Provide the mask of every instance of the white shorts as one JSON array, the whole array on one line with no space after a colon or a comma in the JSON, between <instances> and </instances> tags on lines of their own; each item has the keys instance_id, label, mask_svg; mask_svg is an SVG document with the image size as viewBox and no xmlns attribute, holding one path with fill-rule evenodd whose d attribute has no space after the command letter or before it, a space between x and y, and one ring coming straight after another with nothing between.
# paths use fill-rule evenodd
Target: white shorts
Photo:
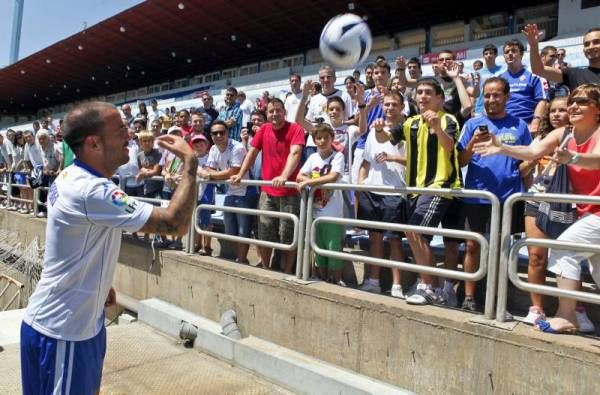
<instances>
[{"instance_id":1,"label":"white shorts","mask_svg":"<svg viewBox=\"0 0 600 395\"><path fill-rule=\"evenodd\" d=\"M600 285L600 254L595 254L591 252L576 252L551 249L549 257L548 270L567 279L580 280L581 276L581 262L587 259L589 263L590 272L595 282ZM562 241L582 243L587 243L593 245L600 245L600 216L591 214L583 217L578 220L559 236L558 241Z\"/></svg>"},{"instance_id":2,"label":"white shorts","mask_svg":"<svg viewBox=\"0 0 600 395\"><path fill-rule=\"evenodd\" d=\"M353 184L357 184L358 180L359 170L363 160L363 155L364 149L360 148L356 148L354 152L351 173L351 183Z\"/></svg>"}]
</instances>

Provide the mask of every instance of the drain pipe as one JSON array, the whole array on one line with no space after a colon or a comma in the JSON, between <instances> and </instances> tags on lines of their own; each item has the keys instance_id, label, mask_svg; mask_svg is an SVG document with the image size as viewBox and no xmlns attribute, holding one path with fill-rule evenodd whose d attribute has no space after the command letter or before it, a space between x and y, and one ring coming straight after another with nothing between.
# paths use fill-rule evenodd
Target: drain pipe
<instances>
[{"instance_id":1,"label":"drain pipe","mask_svg":"<svg viewBox=\"0 0 600 395\"><path fill-rule=\"evenodd\" d=\"M230 310L225 311L221 317L220 322L223 332L225 336L238 340L242 338L237 322L236 315L235 311L230 309Z\"/></svg>"}]
</instances>

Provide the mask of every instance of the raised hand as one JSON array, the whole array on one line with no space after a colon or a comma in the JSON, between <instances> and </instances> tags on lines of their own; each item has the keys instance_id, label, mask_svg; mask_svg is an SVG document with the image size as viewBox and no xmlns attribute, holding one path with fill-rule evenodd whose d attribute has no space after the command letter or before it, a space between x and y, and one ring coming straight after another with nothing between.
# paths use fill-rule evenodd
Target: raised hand
<instances>
[{"instance_id":1,"label":"raised hand","mask_svg":"<svg viewBox=\"0 0 600 395\"><path fill-rule=\"evenodd\" d=\"M522 32L525 37L526 37L528 42L530 46L538 44L541 37L542 37L543 33L539 31L538 25L534 24L528 24L523 28Z\"/></svg>"},{"instance_id":2,"label":"raised hand","mask_svg":"<svg viewBox=\"0 0 600 395\"><path fill-rule=\"evenodd\" d=\"M186 141L182 138L178 136L172 135L161 135L157 139L158 146L171 152L180 158L195 156L194 152Z\"/></svg>"},{"instance_id":3,"label":"raised hand","mask_svg":"<svg viewBox=\"0 0 600 395\"><path fill-rule=\"evenodd\" d=\"M358 83L356 84L355 85L355 91L357 103L360 105L365 104L365 90L363 85Z\"/></svg>"},{"instance_id":4,"label":"raised hand","mask_svg":"<svg viewBox=\"0 0 600 395\"><path fill-rule=\"evenodd\" d=\"M402 56L400 56L395 59L395 63L398 70L399 69L404 70L406 67L406 59Z\"/></svg>"},{"instance_id":5,"label":"raised hand","mask_svg":"<svg viewBox=\"0 0 600 395\"><path fill-rule=\"evenodd\" d=\"M445 71L448 77L452 78L453 79L458 77L460 73L458 64L456 62L452 61L449 65L444 64L441 66Z\"/></svg>"},{"instance_id":6,"label":"raised hand","mask_svg":"<svg viewBox=\"0 0 600 395\"><path fill-rule=\"evenodd\" d=\"M437 130L441 130L441 121L436 111L428 110L422 114L423 120L428 124L429 128L429 133L431 134L435 134Z\"/></svg>"},{"instance_id":7,"label":"raised hand","mask_svg":"<svg viewBox=\"0 0 600 395\"><path fill-rule=\"evenodd\" d=\"M312 80L308 79L303 83L302 90L303 98L305 99L309 97L311 89L312 89L313 85L313 84Z\"/></svg>"}]
</instances>

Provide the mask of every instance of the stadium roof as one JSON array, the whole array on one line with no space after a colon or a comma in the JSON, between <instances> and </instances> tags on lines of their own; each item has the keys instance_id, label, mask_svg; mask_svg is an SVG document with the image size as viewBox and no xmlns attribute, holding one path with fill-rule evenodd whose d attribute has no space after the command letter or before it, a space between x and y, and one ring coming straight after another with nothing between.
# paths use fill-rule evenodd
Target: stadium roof
<instances>
[{"instance_id":1,"label":"stadium roof","mask_svg":"<svg viewBox=\"0 0 600 395\"><path fill-rule=\"evenodd\" d=\"M5 113L27 113L41 108L103 94L119 92L147 85L299 53L318 46L320 31L328 19L337 14L347 12L349 0L277 0L227 1L193 0L148 0L46 48L0 70L0 110ZM417 0L392 1L386 0L354 1L354 12L367 17L374 36L482 15L531 5L548 3L548 1L505 1L499 5L495 2L465 2Z\"/></svg>"}]
</instances>

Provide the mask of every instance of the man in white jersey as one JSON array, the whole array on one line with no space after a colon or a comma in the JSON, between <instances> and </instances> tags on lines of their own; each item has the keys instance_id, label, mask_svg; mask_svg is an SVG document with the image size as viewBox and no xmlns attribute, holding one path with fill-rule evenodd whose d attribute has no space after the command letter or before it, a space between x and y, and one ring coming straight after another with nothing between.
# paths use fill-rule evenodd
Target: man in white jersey
<instances>
[{"instance_id":1,"label":"man in white jersey","mask_svg":"<svg viewBox=\"0 0 600 395\"><path fill-rule=\"evenodd\" d=\"M99 392L106 345L106 333L104 327L104 307L116 303L115 291L111 286L120 249L122 230L161 234L170 233L183 235L187 230L195 202L197 160L190 147L183 139L173 136L159 137L159 145L180 157L183 163L182 178L168 208L159 208L130 198L110 180L116 169L129 160L127 125L123 121L117 109L109 103L91 102L77 107L67 114L64 124L64 138L77 157L73 164L62 171L49 191L44 265L40 281L30 299L21 328L21 364L23 394L91 394Z\"/></svg>"}]
</instances>

